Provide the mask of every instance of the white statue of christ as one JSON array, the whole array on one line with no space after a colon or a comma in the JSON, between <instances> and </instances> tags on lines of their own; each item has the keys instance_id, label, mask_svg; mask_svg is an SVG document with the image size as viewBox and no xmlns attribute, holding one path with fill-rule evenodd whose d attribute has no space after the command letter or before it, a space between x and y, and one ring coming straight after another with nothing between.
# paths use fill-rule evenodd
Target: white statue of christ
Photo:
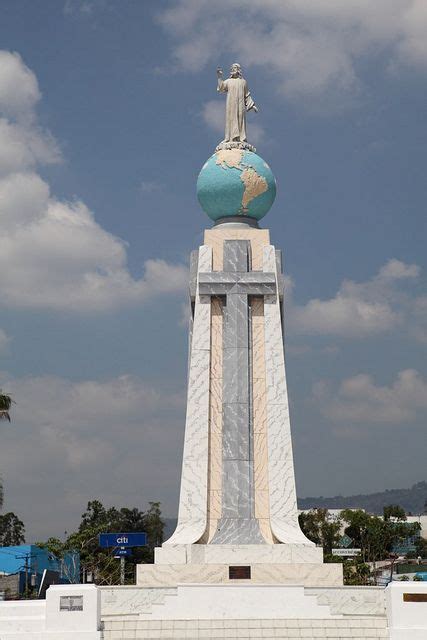
<instances>
[{"instance_id":1,"label":"white statue of christ","mask_svg":"<svg viewBox=\"0 0 427 640\"><path fill-rule=\"evenodd\" d=\"M258 110L250 94L246 80L242 76L242 71L239 63L235 63L231 66L230 73L230 77L224 81L222 69L217 69L218 84L217 91L227 93L225 136L223 142L230 142L234 141L243 142L247 142L246 131L246 111L253 109L256 113Z\"/></svg>"}]
</instances>

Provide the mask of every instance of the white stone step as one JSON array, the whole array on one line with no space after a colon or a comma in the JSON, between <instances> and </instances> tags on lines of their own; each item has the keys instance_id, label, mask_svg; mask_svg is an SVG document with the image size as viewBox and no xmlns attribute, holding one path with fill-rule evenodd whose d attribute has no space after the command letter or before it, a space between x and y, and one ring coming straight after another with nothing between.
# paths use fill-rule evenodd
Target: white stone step
<instances>
[{"instance_id":1,"label":"white stone step","mask_svg":"<svg viewBox=\"0 0 427 640\"><path fill-rule=\"evenodd\" d=\"M207 619L211 618L226 619L237 617L245 619L256 618L331 618L330 606L326 604L319 604L317 595L307 595L303 586L240 584L218 585L182 584L177 587L176 595L165 595L164 601L158 604L152 603L151 614L143 617L153 619L181 619L185 620L195 618Z\"/></svg>"},{"instance_id":2,"label":"white stone step","mask_svg":"<svg viewBox=\"0 0 427 640\"><path fill-rule=\"evenodd\" d=\"M106 621L104 628L104 640L180 640L192 638L197 639L227 639L244 638L285 640L298 638L332 640L379 640L389 638L386 617L348 617L337 619L293 619L235 620L130 620L125 618Z\"/></svg>"}]
</instances>

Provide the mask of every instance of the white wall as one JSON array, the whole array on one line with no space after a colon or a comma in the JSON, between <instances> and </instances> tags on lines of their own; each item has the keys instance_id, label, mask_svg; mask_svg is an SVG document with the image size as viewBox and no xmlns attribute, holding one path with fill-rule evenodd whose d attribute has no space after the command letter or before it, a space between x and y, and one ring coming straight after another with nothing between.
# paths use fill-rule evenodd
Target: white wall
<instances>
[{"instance_id":1,"label":"white wall","mask_svg":"<svg viewBox=\"0 0 427 640\"><path fill-rule=\"evenodd\" d=\"M427 582L391 582L385 590L388 623L390 630L390 640L426 640L427 636ZM425 601L419 602L411 602L405 601L404 594L415 595L425 597Z\"/></svg>"}]
</instances>

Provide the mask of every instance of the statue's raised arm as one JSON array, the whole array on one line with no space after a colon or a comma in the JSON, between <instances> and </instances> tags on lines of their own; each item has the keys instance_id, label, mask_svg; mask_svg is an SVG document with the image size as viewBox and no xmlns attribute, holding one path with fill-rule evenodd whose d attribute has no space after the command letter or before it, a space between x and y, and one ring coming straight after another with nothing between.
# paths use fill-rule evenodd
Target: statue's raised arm
<instances>
[{"instance_id":1,"label":"statue's raised arm","mask_svg":"<svg viewBox=\"0 0 427 640\"><path fill-rule=\"evenodd\" d=\"M227 93L226 108L225 137L221 144L228 143L235 143L231 146L237 146L248 147L246 132L246 111L253 110L257 112L258 110L254 101L251 96L246 80L243 78L241 68L238 63L234 63L231 67L230 72L230 77L225 80L223 78L223 73L221 68L217 68L217 76L218 80L217 91L223 93Z\"/></svg>"}]
</instances>

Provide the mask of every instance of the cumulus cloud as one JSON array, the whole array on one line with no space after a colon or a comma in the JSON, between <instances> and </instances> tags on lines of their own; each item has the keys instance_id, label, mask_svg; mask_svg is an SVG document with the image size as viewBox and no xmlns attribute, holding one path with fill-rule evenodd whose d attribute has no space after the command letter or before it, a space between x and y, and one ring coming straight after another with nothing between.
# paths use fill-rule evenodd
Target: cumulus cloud
<instances>
[{"instance_id":1,"label":"cumulus cloud","mask_svg":"<svg viewBox=\"0 0 427 640\"><path fill-rule=\"evenodd\" d=\"M287 317L290 326L294 334L334 335L348 337L364 337L392 330L402 325L405 320L412 333L421 335L423 331L424 309L423 298L411 297L408 291L408 283L415 282L421 273L417 265L405 263L395 259L387 262L371 280L360 283L345 279L334 297L325 300L311 299L304 305L295 304L292 299L292 283L288 280L286 289L288 293ZM407 285L403 289L402 284Z\"/></svg>"},{"instance_id":2,"label":"cumulus cloud","mask_svg":"<svg viewBox=\"0 0 427 640\"><path fill-rule=\"evenodd\" d=\"M213 100L204 103L201 114L205 123L215 131L224 135L224 106L221 100ZM251 118L250 127L250 135L251 141L255 144L259 144L264 137L264 129Z\"/></svg>"},{"instance_id":3,"label":"cumulus cloud","mask_svg":"<svg viewBox=\"0 0 427 640\"><path fill-rule=\"evenodd\" d=\"M20 119L32 119L34 107L41 97L36 76L23 62L19 54L6 51L0 51L0 109L5 115Z\"/></svg>"},{"instance_id":4,"label":"cumulus cloud","mask_svg":"<svg viewBox=\"0 0 427 640\"><path fill-rule=\"evenodd\" d=\"M39 127L35 108L41 96L36 77L18 54L0 51L0 223L2 231L0 238L0 304L14 307L62 310L80 312L110 309L129 304L139 304L151 296L180 290L185 287L187 269L182 265L170 265L161 260L149 260L145 262L145 272L142 278L135 279L128 270L126 245L120 239L103 229L96 221L93 214L82 201L60 201L51 194L49 186L36 171L38 164L57 162L61 159L59 147L52 135Z\"/></svg>"},{"instance_id":5,"label":"cumulus cloud","mask_svg":"<svg viewBox=\"0 0 427 640\"><path fill-rule=\"evenodd\" d=\"M185 393L171 392L152 386L137 376L125 375L102 381L96 380L73 381L55 376L16 378L0 373L0 387L8 391L17 403L13 405L12 423L2 426L1 466L6 485L7 508L17 511L24 520L32 524L29 533L33 539L64 532L61 527L76 527L88 499L99 498L107 503L142 507L148 500L166 497L170 500L165 506L166 511L173 514L176 506L180 460L184 421ZM169 464L164 464L166 455Z\"/></svg>"},{"instance_id":6,"label":"cumulus cloud","mask_svg":"<svg viewBox=\"0 0 427 640\"><path fill-rule=\"evenodd\" d=\"M378 386L369 374L360 374L344 380L336 390L327 381L320 381L313 386L313 399L325 417L336 422L353 423L395 423L410 422L416 420L427 408L427 383L416 370L410 369L399 372L395 381L389 386Z\"/></svg>"},{"instance_id":7,"label":"cumulus cloud","mask_svg":"<svg viewBox=\"0 0 427 640\"><path fill-rule=\"evenodd\" d=\"M427 6L424 0L347 0L341 3L334 0L290 0L286 2L279 0L237 0L231 3L225 0L215 2L187 0L178 0L159 15L159 21L175 39L173 55L177 69L193 72L218 63L218 51L249 66L261 65L276 79L279 91L288 98L299 99L343 96L349 93L353 95L360 91L361 82L357 71L358 64L369 56L384 57L386 66L395 70L403 65L414 65L427 71Z\"/></svg>"}]
</instances>

